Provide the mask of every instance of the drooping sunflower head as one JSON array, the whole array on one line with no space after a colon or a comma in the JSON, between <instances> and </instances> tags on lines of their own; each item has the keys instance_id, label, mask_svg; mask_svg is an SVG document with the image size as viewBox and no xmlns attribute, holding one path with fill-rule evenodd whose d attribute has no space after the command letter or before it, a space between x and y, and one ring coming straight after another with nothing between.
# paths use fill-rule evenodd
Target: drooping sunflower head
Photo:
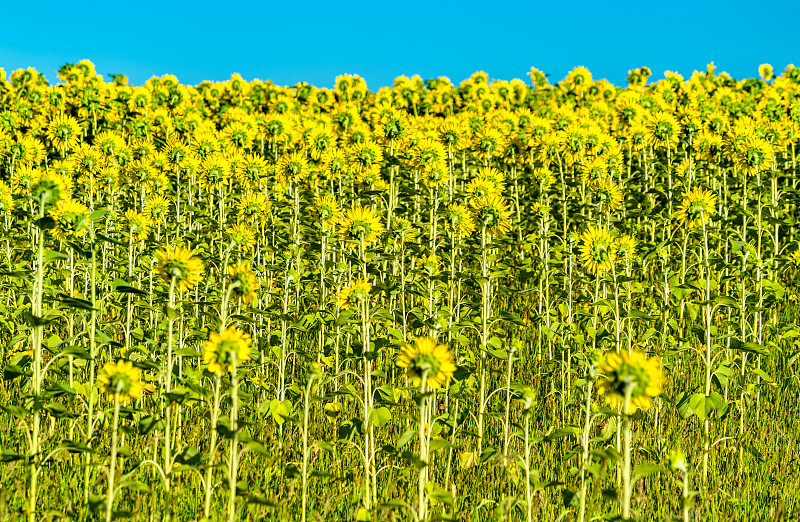
<instances>
[{"instance_id":1,"label":"drooping sunflower head","mask_svg":"<svg viewBox=\"0 0 800 522\"><path fill-rule=\"evenodd\" d=\"M397 240L399 244L413 243L417 236L417 231L409 219L398 217L393 220L390 232L393 238Z\"/></svg>"},{"instance_id":2,"label":"drooping sunflower head","mask_svg":"<svg viewBox=\"0 0 800 522\"><path fill-rule=\"evenodd\" d=\"M107 393L118 397L121 403L126 403L132 399L135 400L140 398L144 390L144 386L141 377L141 370L137 368L129 361L121 361L113 362L109 361L105 365L98 376L98 382L103 390Z\"/></svg>"},{"instance_id":3,"label":"drooping sunflower head","mask_svg":"<svg viewBox=\"0 0 800 522\"><path fill-rule=\"evenodd\" d=\"M56 223L52 233L59 239L64 239L74 237L82 237L89 228L89 220L90 210L84 205L78 201L70 199L65 199L57 202L54 208L50 209L50 215Z\"/></svg>"},{"instance_id":4,"label":"drooping sunflower head","mask_svg":"<svg viewBox=\"0 0 800 522\"><path fill-rule=\"evenodd\" d=\"M258 223L262 225L266 223L272 205L269 199L265 194L258 192L251 192L243 195L239 202L237 209L238 216L243 221L249 223Z\"/></svg>"},{"instance_id":5,"label":"drooping sunflower head","mask_svg":"<svg viewBox=\"0 0 800 522\"><path fill-rule=\"evenodd\" d=\"M475 223L470 209L465 205L457 203L450 204L445 212L445 216L447 227L452 233L465 237L471 235L475 229Z\"/></svg>"},{"instance_id":6,"label":"drooping sunflower head","mask_svg":"<svg viewBox=\"0 0 800 522\"><path fill-rule=\"evenodd\" d=\"M384 230L384 226L381 222L376 210L370 207L365 207L357 204L346 211L340 222L340 227L339 231L346 240L351 243L358 244L363 240L364 245L368 245L374 242Z\"/></svg>"},{"instance_id":7,"label":"drooping sunflower head","mask_svg":"<svg viewBox=\"0 0 800 522\"><path fill-rule=\"evenodd\" d=\"M579 249L579 259L587 271L592 274L601 275L612 268L617 256L617 245L614 238L608 229L591 226L580 236L581 242Z\"/></svg>"},{"instance_id":8,"label":"drooping sunflower head","mask_svg":"<svg viewBox=\"0 0 800 522\"><path fill-rule=\"evenodd\" d=\"M646 129L646 133L645 137L648 144L658 148L673 147L679 143L681 134L681 128L676 118L669 112L662 111L654 114L647 121L645 125Z\"/></svg>"},{"instance_id":9,"label":"drooping sunflower head","mask_svg":"<svg viewBox=\"0 0 800 522\"><path fill-rule=\"evenodd\" d=\"M229 240L232 244L240 249L242 253L248 253L252 251L256 243L255 232L250 227L243 223L240 223L225 229Z\"/></svg>"},{"instance_id":10,"label":"drooping sunflower head","mask_svg":"<svg viewBox=\"0 0 800 522\"><path fill-rule=\"evenodd\" d=\"M435 163L427 165L421 171L423 183L429 188L437 188L445 186L448 184L450 177L450 172L447 163L444 161L440 161Z\"/></svg>"},{"instance_id":11,"label":"drooping sunflower head","mask_svg":"<svg viewBox=\"0 0 800 522\"><path fill-rule=\"evenodd\" d=\"M438 275L440 271L439 260L435 252L432 252L427 255L423 255L420 259L420 267L422 271L430 277Z\"/></svg>"},{"instance_id":12,"label":"drooping sunflower head","mask_svg":"<svg viewBox=\"0 0 800 522\"><path fill-rule=\"evenodd\" d=\"M688 229L693 229L698 227L705 223L709 223L712 216L716 213L717 197L713 192L697 187L691 191L685 194L682 202L676 213L676 217L679 222Z\"/></svg>"},{"instance_id":13,"label":"drooping sunflower head","mask_svg":"<svg viewBox=\"0 0 800 522\"><path fill-rule=\"evenodd\" d=\"M30 196L33 200L47 208L51 207L61 200L69 198L71 190L71 180L61 175L54 171L43 172L39 170L35 170L34 176L31 181Z\"/></svg>"},{"instance_id":14,"label":"drooping sunflower head","mask_svg":"<svg viewBox=\"0 0 800 522\"><path fill-rule=\"evenodd\" d=\"M203 359L211 373L218 375L231 372L235 363L237 367L250 359L251 338L249 334L234 327L229 327L218 333L214 332L210 334L209 338L204 347Z\"/></svg>"},{"instance_id":15,"label":"drooping sunflower head","mask_svg":"<svg viewBox=\"0 0 800 522\"><path fill-rule=\"evenodd\" d=\"M592 195L594 202L604 210L610 212L615 212L621 207L623 200L623 196L621 188L609 178L602 178L592 186Z\"/></svg>"},{"instance_id":16,"label":"drooping sunflower head","mask_svg":"<svg viewBox=\"0 0 800 522\"><path fill-rule=\"evenodd\" d=\"M335 198L330 194L326 194L316 198L313 209L323 227L330 227L337 224L341 216L341 208Z\"/></svg>"},{"instance_id":17,"label":"drooping sunflower head","mask_svg":"<svg viewBox=\"0 0 800 522\"><path fill-rule=\"evenodd\" d=\"M11 188L4 182L0 181L0 214L5 215L11 214L13 210L14 206L14 202L13 195Z\"/></svg>"},{"instance_id":18,"label":"drooping sunflower head","mask_svg":"<svg viewBox=\"0 0 800 522\"><path fill-rule=\"evenodd\" d=\"M398 366L405 369L412 385L419 386L424 382L425 387L438 388L444 385L451 379L456 368L452 356L446 345L437 344L434 339L425 337L417 337L412 344L408 344L401 349L397 362Z\"/></svg>"},{"instance_id":19,"label":"drooping sunflower head","mask_svg":"<svg viewBox=\"0 0 800 522\"><path fill-rule=\"evenodd\" d=\"M633 414L637 409L648 410L652 403L652 399L663 393L664 378L660 358L656 356L648 359L646 354L635 350L628 352L623 350L618 353L614 352L607 353L602 361L598 366L598 371L605 376L599 383L598 392L606 397L606 400L611 407L624 407L628 395L629 401L627 410L623 412L627 415Z\"/></svg>"},{"instance_id":20,"label":"drooping sunflower head","mask_svg":"<svg viewBox=\"0 0 800 522\"><path fill-rule=\"evenodd\" d=\"M80 126L76 120L70 116L65 114L58 114L49 124L47 130L47 138L54 148L60 151L65 151L75 146L81 140L81 130Z\"/></svg>"},{"instance_id":21,"label":"drooping sunflower head","mask_svg":"<svg viewBox=\"0 0 800 522\"><path fill-rule=\"evenodd\" d=\"M344 310L349 309L355 306L359 306L366 299L368 299L372 286L369 282L361 279L357 279L351 281L340 290L337 294L337 306Z\"/></svg>"},{"instance_id":22,"label":"drooping sunflower head","mask_svg":"<svg viewBox=\"0 0 800 522\"><path fill-rule=\"evenodd\" d=\"M771 144L765 139L755 135L750 135L741 141L734 155L734 164L745 174L749 176L755 176L760 172L771 168L775 158L774 152Z\"/></svg>"},{"instance_id":23,"label":"drooping sunflower head","mask_svg":"<svg viewBox=\"0 0 800 522\"><path fill-rule=\"evenodd\" d=\"M152 226L152 221L149 215L144 212L138 212L133 209L129 209L124 213L126 228L127 231L135 241L141 241L147 238Z\"/></svg>"},{"instance_id":24,"label":"drooping sunflower head","mask_svg":"<svg viewBox=\"0 0 800 522\"><path fill-rule=\"evenodd\" d=\"M251 268L250 263L245 261L228 267L228 272L230 279L229 291L231 292L231 296L237 301L245 305L250 305L256 300L259 284L254 273Z\"/></svg>"},{"instance_id":25,"label":"drooping sunflower head","mask_svg":"<svg viewBox=\"0 0 800 522\"><path fill-rule=\"evenodd\" d=\"M174 247L167 245L164 249L160 250L155 253L157 264L156 271L163 279L169 283L174 282L177 288L185 291L191 289L200 282L203 271L203 264L201 260L194 255L194 251L180 246Z\"/></svg>"},{"instance_id":26,"label":"drooping sunflower head","mask_svg":"<svg viewBox=\"0 0 800 522\"><path fill-rule=\"evenodd\" d=\"M512 227L511 217L512 213L510 207L503 197L495 194L490 194L485 197L476 197L471 200L470 204L473 209L474 218L478 226L485 227L490 236L501 236L508 232Z\"/></svg>"},{"instance_id":27,"label":"drooping sunflower head","mask_svg":"<svg viewBox=\"0 0 800 522\"><path fill-rule=\"evenodd\" d=\"M617 251L618 257L626 263L631 263L636 255L636 248L637 242L635 238L628 234L625 234L617 239Z\"/></svg>"},{"instance_id":28,"label":"drooping sunflower head","mask_svg":"<svg viewBox=\"0 0 800 522\"><path fill-rule=\"evenodd\" d=\"M759 70L759 74L762 79L767 82L771 80L773 76L773 67L769 64L764 63L760 65L758 69Z\"/></svg>"}]
</instances>

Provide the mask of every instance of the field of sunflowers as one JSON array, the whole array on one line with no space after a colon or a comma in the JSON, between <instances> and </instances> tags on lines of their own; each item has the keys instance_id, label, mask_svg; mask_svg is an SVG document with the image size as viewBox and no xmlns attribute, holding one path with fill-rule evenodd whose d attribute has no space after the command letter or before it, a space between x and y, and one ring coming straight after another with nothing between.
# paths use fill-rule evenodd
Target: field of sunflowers
<instances>
[{"instance_id":1,"label":"field of sunflowers","mask_svg":"<svg viewBox=\"0 0 800 522\"><path fill-rule=\"evenodd\" d=\"M800 68L760 66L758 77L736 80L710 66L686 79L671 71L654 83L646 66L629 72L625 88L595 78L582 66L554 85L536 68L525 81L492 81L481 71L456 86L449 79L400 78L373 93L359 75L339 75L332 90L301 83L289 88L239 77L189 87L170 74L133 87L122 74L103 79L88 61L62 66L54 86L33 68L0 75L0 520L260 520L455 521L610 520L783 520L800 516L800 408L798 271L800 264L796 143L800 142Z\"/></svg>"}]
</instances>

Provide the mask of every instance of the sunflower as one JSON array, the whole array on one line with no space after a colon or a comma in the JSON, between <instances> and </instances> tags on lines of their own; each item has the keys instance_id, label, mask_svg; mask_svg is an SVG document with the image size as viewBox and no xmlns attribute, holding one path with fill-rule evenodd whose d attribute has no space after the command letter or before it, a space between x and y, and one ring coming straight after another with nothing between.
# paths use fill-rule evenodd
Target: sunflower
<instances>
[{"instance_id":1,"label":"sunflower","mask_svg":"<svg viewBox=\"0 0 800 522\"><path fill-rule=\"evenodd\" d=\"M465 205L457 203L450 204L445 212L446 225L449 230L455 234L463 236L469 236L475 231L475 222L469 208Z\"/></svg>"},{"instance_id":2,"label":"sunflower","mask_svg":"<svg viewBox=\"0 0 800 522\"><path fill-rule=\"evenodd\" d=\"M372 141L365 141L362 143L356 144L349 149L349 165L355 174L363 171L378 167L383 163L383 155L381 149L378 144Z\"/></svg>"},{"instance_id":3,"label":"sunflower","mask_svg":"<svg viewBox=\"0 0 800 522\"><path fill-rule=\"evenodd\" d=\"M257 192L243 195L237 207L237 212L240 219L245 222L251 223L256 222L263 226L266 222L271 208L271 203L268 197L262 193Z\"/></svg>"},{"instance_id":4,"label":"sunflower","mask_svg":"<svg viewBox=\"0 0 800 522\"><path fill-rule=\"evenodd\" d=\"M285 181L290 181L296 183L305 179L310 172L309 163L304 153L299 151L283 156L278 164L277 173Z\"/></svg>"},{"instance_id":5,"label":"sunflower","mask_svg":"<svg viewBox=\"0 0 800 522\"><path fill-rule=\"evenodd\" d=\"M773 77L773 67L769 64L764 64L760 65L758 69L760 77L766 82L769 82Z\"/></svg>"},{"instance_id":6,"label":"sunflower","mask_svg":"<svg viewBox=\"0 0 800 522\"><path fill-rule=\"evenodd\" d=\"M230 162L224 154L220 153L213 153L206 156L202 161L200 165L200 184L210 191L214 191L227 185L231 172Z\"/></svg>"},{"instance_id":7,"label":"sunflower","mask_svg":"<svg viewBox=\"0 0 800 522\"><path fill-rule=\"evenodd\" d=\"M249 262L242 262L228 267L228 271L231 281L229 288L233 297L239 302L245 305L250 305L256 300L259 284Z\"/></svg>"},{"instance_id":8,"label":"sunflower","mask_svg":"<svg viewBox=\"0 0 800 522\"><path fill-rule=\"evenodd\" d=\"M80 202L69 199L57 201L56 206L49 211L55 223L53 230L53 234L59 239L64 239L72 237L81 237L88 231L90 210Z\"/></svg>"},{"instance_id":9,"label":"sunflower","mask_svg":"<svg viewBox=\"0 0 800 522\"><path fill-rule=\"evenodd\" d=\"M623 234L617 241L617 253L618 257L624 259L626 263L630 263L636 255L636 246L637 242L635 238L628 234Z\"/></svg>"},{"instance_id":10,"label":"sunflower","mask_svg":"<svg viewBox=\"0 0 800 522\"><path fill-rule=\"evenodd\" d=\"M594 183L591 188L594 201L604 209L609 212L615 212L621 207L623 200L623 196L621 188L614 182L607 178L601 178L598 182Z\"/></svg>"},{"instance_id":11,"label":"sunflower","mask_svg":"<svg viewBox=\"0 0 800 522\"><path fill-rule=\"evenodd\" d=\"M472 148L476 153L485 155L487 157L497 156L505 150L508 140L498 128L486 126L482 129L474 136Z\"/></svg>"},{"instance_id":12,"label":"sunflower","mask_svg":"<svg viewBox=\"0 0 800 522\"><path fill-rule=\"evenodd\" d=\"M652 115L645 124L646 132L645 137L647 144L657 147L674 147L680 142L681 129L680 125L675 117L670 112L659 112Z\"/></svg>"},{"instance_id":13,"label":"sunflower","mask_svg":"<svg viewBox=\"0 0 800 522\"><path fill-rule=\"evenodd\" d=\"M693 190L685 194L683 201L677 210L676 217L679 222L688 229L693 229L699 227L704 223L708 223L710 219L716 212L717 196L710 191L698 187Z\"/></svg>"},{"instance_id":14,"label":"sunflower","mask_svg":"<svg viewBox=\"0 0 800 522\"><path fill-rule=\"evenodd\" d=\"M127 233L131 236L134 241L141 241L147 238L150 232L152 224L152 220L148 214L144 212L139 213L132 209L129 209L124 213Z\"/></svg>"},{"instance_id":15,"label":"sunflower","mask_svg":"<svg viewBox=\"0 0 800 522\"><path fill-rule=\"evenodd\" d=\"M582 182L590 186L601 182L601 181L609 177L608 165L603 157L597 156L583 163L581 167L580 176Z\"/></svg>"},{"instance_id":16,"label":"sunflower","mask_svg":"<svg viewBox=\"0 0 800 522\"><path fill-rule=\"evenodd\" d=\"M760 172L771 168L775 160L775 156L772 147L768 141L760 137L751 134L740 143L734 155L734 164L745 174L749 176L755 176Z\"/></svg>"},{"instance_id":17,"label":"sunflower","mask_svg":"<svg viewBox=\"0 0 800 522\"><path fill-rule=\"evenodd\" d=\"M327 194L316 198L313 208L321 224L325 227L330 227L337 224L341 215L341 209L335 198L331 194Z\"/></svg>"},{"instance_id":18,"label":"sunflower","mask_svg":"<svg viewBox=\"0 0 800 522\"><path fill-rule=\"evenodd\" d=\"M480 225L486 228L487 234L500 236L508 232L511 228L511 218L512 212L508 204L502 196L495 194L490 194L484 197L476 197L470 200L470 205L473 210L473 215L476 222Z\"/></svg>"},{"instance_id":19,"label":"sunflower","mask_svg":"<svg viewBox=\"0 0 800 522\"><path fill-rule=\"evenodd\" d=\"M221 333L212 332L209 337L204 346L203 360L208 366L208 370L212 373L219 375L232 371L234 364L238 365L249 360L250 358L251 337L245 332L233 327L225 328Z\"/></svg>"},{"instance_id":20,"label":"sunflower","mask_svg":"<svg viewBox=\"0 0 800 522\"><path fill-rule=\"evenodd\" d=\"M499 195L497 185L490 180L479 176L474 178L468 183L464 189L466 199L487 197L491 195Z\"/></svg>"},{"instance_id":21,"label":"sunflower","mask_svg":"<svg viewBox=\"0 0 800 522\"><path fill-rule=\"evenodd\" d=\"M165 197L160 194L153 194L146 198L143 208L143 212L149 216L153 221L165 219L169 211L170 205L170 201Z\"/></svg>"},{"instance_id":22,"label":"sunflower","mask_svg":"<svg viewBox=\"0 0 800 522\"><path fill-rule=\"evenodd\" d=\"M422 179L423 183L429 188L434 188L446 186L450 179L450 172L446 161L443 160L436 163L427 165L421 170Z\"/></svg>"},{"instance_id":23,"label":"sunflower","mask_svg":"<svg viewBox=\"0 0 800 522\"><path fill-rule=\"evenodd\" d=\"M54 148L60 151L65 152L79 143L81 138L81 129L77 121L69 115L63 114L59 114L50 122L47 128L47 139Z\"/></svg>"},{"instance_id":24,"label":"sunflower","mask_svg":"<svg viewBox=\"0 0 800 522\"><path fill-rule=\"evenodd\" d=\"M437 276L440 272L439 266L440 262L435 252L432 252L426 256L424 255L419 259L421 270L423 271L430 277Z\"/></svg>"},{"instance_id":25,"label":"sunflower","mask_svg":"<svg viewBox=\"0 0 800 522\"><path fill-rule=\"evenodd\" d=\"M369 297L372 286L369 282L361 279L357 279L351 281L337 293L337 306L344 310L349 309L355 305L359 304Z\"/></svg>"},{"instance_id":26,"label":"sunflower","mask_svg":"<svg viewBox=\"0 0 800 522\"><path fill-rule=\"evenodd\" d=\"M569 89L577 94L581 93L589 87L592 83L592 76L589 70L583 66L579 66L570 71L564 81L564 82Z\"/></svg>"},{"instance_id":27,"label":"sunflower","mask_svg":"<svg viewBox=\"0 0 800 522\"><path fill-rule=\"evenodd\" d=\"M259 182L267 174L268 166L264 158L257 154L253 153L243 157L242 160L235 164L235 175L241 184L246 187L250 186Z\"/></svg>"},{"instance_id":28,"label":"sunflower","mask_svg":"<svg viewBox=\"0 0 800 522\"><path fill-rule=\"evenodd\" d=\"M612 268L613 264L616 260L617 252L617 245L612 235L607 229L591 226L580 236L581 242L579 249L579 258L589 273L601 275Z\"/></svg>"},{"instance_id":29,"label":"sunflower","mask_svg":"<svg viewBox=\"0 0 800 522\"><path fill-rule=\"evenodd\" d=\"M420 386L424 378L424 387L439 388L450 381L456 368L452 356L446 345L439 345L434 339L423 337L417 337L413 344L409 344L401 348L397 363L398 367L405 368L409 379L413 386Z\"/></svg>"},{"instance_id":30,"label":"sunflower","mask_svg":"<svg viewBox=\"0 0 800 522\"><path fill-rule=\"evenodd\" d=\"M605 376L598 385L598 392L606 397L606 400L612 408L624 407L627 393L631 397L628 407L624 414L630 415L640 408L645 411L649 409L652 403L652 399L662 394L664 381L660 357L656 356L648 359L645 354L636 350L629 352L623 350L619 352L608 352L598 367L598 371Z\"/></svg>"},{"instance_id":31,"label":"sunflower","mask_svg":"<svg viewBox=\"0 0 800 522\"><path fill-rule=\"evenodd\" d=\"M177 288L185 291L191 289L201 281L203 269L203 264L201 260L194 256L194 251L180 246L174 247L167 245L164 249L157 251L155 255L158 264L156 271L166 282L174 282Z\"/></svg>"},{"instance_id":32,"label":"sunflower","mask_svg":"<svg viewBox=\"0 0 800 522\"><path fill-rule=\"evenodd\" d=\"M361 240L366 245L373 243L383 231L384 227L380 220L377 211L369 207L363 207L359 203L347 210L340 221L340 232L346 241L358 244Z\"/></svg>"},{"instance_id":33,"label":"sunflower","mask_svg":"<svg viewBox=\"0 0 800 522\"><path fill-rule=\"evenodd\" d=\"M135 400L142 396L144 389L144 384L141 378L141 370L133 366L130 361L120 361L114 362L108 361L98 375L98 383L103 390L107 393L115 395L121 403L128 403L131 399Z\"/></svg>"},{"instance_id":34,"label":"sunflower","mask_svg":"<svg viewBox=\"0 0 800 522\"><path fill-rule=\"evenodd\" d=\"M4 182L0 181L0 213L7 215L12 213L14 207L14 203L13 194L11 188Z\"/></svg>"},{"instance_id":35,"label":"sunflower","mask_svg":"<svg viewBox=\"0 0 800 522\"><path fill-rule=\"evenodd\" d=\"M321 125L317 125L309 132L306 138L306 142L313 160L319 161L323 156L327 152L335 146L336 139L333 133L325 126Z\"/></svg>"},{"instance_id":36,"label":"sunflower","mask_svg":"<svg viewBox=\"0 0 800 522\"><path fill-rule=\"evenodd\" d=\"M400 217L394 219L390 231L392 237L401 244L409 243L413 243L417 237L417 232L410 220Z\"/></svg>"},{"instance_id":37,"label":"sunflower","mask_svg":"<svg viewBox=\"0 0 800 522\"><path fill-rule=\"evenodd\" d=\"M255 232L243 223L239 223L226 229L230 242L239 248L244 253L248 253L252 251L256 243Z\"/></svg>"},{"instance_id":38,"label":"sunflower","mask_svg":"<svg viewBox=\"0 0 800 522\"><path fill-rule=\"evenodd\" d=\"M31 181L30 195L33 200L40 203L45 207L50 207L61 200L69 198L72 187L72 180L53 171L43 172L35 169L34 175Z\"/></svg>"}]
</instances>

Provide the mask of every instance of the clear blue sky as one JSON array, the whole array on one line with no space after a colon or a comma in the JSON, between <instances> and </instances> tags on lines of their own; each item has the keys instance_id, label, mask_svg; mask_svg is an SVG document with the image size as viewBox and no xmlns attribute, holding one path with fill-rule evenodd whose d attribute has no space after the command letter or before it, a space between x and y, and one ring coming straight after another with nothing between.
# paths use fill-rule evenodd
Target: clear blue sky
<instances>
[{"instance_id":1,"label":"clear blue sky","mask_svg":"<svg viewBox=\"0 0 800 522\"><path fill-rule=\"evenodd\" d=\"M588 66L595 78L604 78L623 86L628 69L647 65L658 80L666 69L676 71L688 78L695 69L703 71L710 60L736 78L757 76L757 65L768 62L780 73L789 62L800 66L800 40L793 28L800 16L800 1L674 1L564 2L565 8L556 7L557 2L392 2L351 0L259 2L245 0L214 3L163 1L99 2L82 8L63 2L5 1L0 37L0 66L7 71L33 66L54 83L58 67L89 58L100 73L123 73L138 86L154 75L175 74L182 83L197 84L203 80L224 81L237 71L247 80L258 78L289 86L303 80L320 87L331 87L337 74L349 73L364 76L371 91L392 83L395 76L419 74L425 79L445 75L457 84L477 70L485 70L492 79L524 78L532 65L550 75L551 81L560 81L576 65Z\"/></svg>"}]
</instances>

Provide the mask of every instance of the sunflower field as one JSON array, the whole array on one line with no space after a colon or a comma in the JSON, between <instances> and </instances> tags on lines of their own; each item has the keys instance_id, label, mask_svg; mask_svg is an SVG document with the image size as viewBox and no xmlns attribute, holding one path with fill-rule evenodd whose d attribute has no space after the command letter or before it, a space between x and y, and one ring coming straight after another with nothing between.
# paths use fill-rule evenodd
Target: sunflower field
<instances>
[{"instance_id":1,"label":"sunflower field","mask_svg":"<svg viewBox=\"0 0 800 522\"><path fill-rule=\"evenodd\" d=\"M0 520L355 520L359 521L706 520L789 519L800 515L800 403L800 345L798 185L796 145L800 144L800 69L790 65L780 75L764 64L756 77L738 81L710 66L686 79L671 71L654 83L646 66L629 72L625 88L595 78L582 66L554 85L536 68L526 81L492 81L481 71L456 86L446 78L401 77L373 93L359 75L339 75L332 90L301 83L289 88L240 77L188 87L169 74L134 87L120 74L105 80L88 61L62 66L54 86L33 68L0 75Z\"/></svg>"}]
</instances>

